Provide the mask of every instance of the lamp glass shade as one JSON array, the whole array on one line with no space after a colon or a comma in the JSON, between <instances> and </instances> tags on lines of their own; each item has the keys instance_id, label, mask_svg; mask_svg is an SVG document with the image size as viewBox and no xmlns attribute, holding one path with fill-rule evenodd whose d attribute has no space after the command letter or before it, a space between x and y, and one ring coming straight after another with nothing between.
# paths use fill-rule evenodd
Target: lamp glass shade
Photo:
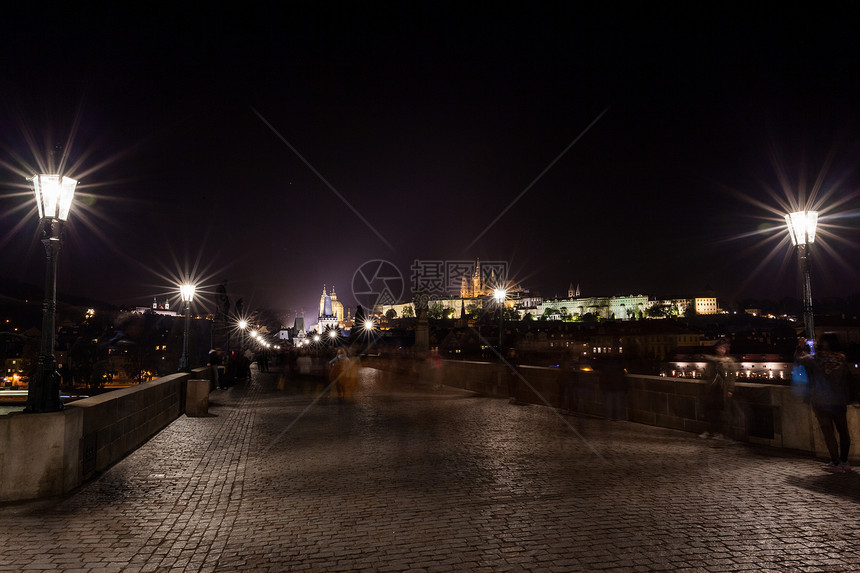
<instances>
[{"instance_id":1,"label":"lamp glass shade","mask_svg":"<svg viewBox=\"0 0 860 573\"><path fill-rule=\"evenodd\" d=\"M192 302L195 292L195 286L190 284L184 284L180 286L180 292L181 298L183 302Z\"/></svg>"},{"instance_id":2,"label":"lamp glass shade","mask_svg":"<svg viewBox=\"0 0 860 573\"><path fill-rule=\"evenodd\" d=\"M784 215L790 236L793 245L804 245L814 243L817 224L818 214L816 211L801 211Z\"/></svg>"},{"instance_id":3,"label":"lamp glass shade","mask_svg":"<svg viewBox=\"0 0 860 573\"><path fill-rule=\"evenodd\" d=\"M65 222L68 218L72 201L78 181L65 176L40 174L33 176L30 180L33 186L40 218L58 219Z\"/></svg>"}]
</instances>

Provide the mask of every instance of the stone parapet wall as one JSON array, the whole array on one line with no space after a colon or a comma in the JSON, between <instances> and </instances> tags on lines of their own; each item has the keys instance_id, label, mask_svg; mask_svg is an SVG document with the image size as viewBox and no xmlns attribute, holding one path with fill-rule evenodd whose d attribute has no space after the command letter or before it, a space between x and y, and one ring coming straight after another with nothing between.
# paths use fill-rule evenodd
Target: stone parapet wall
<instances>
[{"instance_id":1,"label":"stone parapet wall","mask_svg":"<svg viewBox=\"0 0 860 573\"><path fill-rule=\"evenodd\" d=\"M607 392L597 372L565 372L557 368L517 366L518 376L514 376L508 367L499 363L445 360L421 362L411 366L401 359L397 361L369 360L366 365L411 374L416 381L448 385L492 397L509 398L510 382L515 379L515 398L521 402L538 404L593 416L605 416L607 412ZM809 452L821 457L828 457L822 435L809 405L793 394L789 386L739 382L726 410L728 434L735 440L791 450ZM702 380L640 375L627 375L624 396L625 411L623 417L633 422L679 430L698 434L706 429L704 406L705 384ZM849 428L853 439L850 458L855 464L860 462L860 405L848 405Z\"/></svg>"},{"instance_id":2,"label":"stone parapet wall","mask_svg":"<svg viewBox=\"0 0 860 573\"><path fill-rule=\"evenodd\" d=\"M106 469L133 451L182 414L185 408L186 383L189 378L211 378L211 368L203 367L188 373L173 374L131 387L72 402L59 412L36 414L13 413L0 417L0 503L62 495L81 485L84 481Z\"/></svg>"}]
</instances>

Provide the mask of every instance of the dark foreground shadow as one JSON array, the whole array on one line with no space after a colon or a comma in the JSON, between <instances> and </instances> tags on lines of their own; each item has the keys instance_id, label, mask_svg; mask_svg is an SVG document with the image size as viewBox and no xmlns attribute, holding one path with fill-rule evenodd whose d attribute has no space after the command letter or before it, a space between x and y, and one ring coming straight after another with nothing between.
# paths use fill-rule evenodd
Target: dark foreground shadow
<instances>
[{"instance_id":1,"label":"dark foreground shadow","mask_svg":"<svg viewBox=\"0 0 860 573\"><path fill-rule=\"evenodd\" d=\"M838 496L855 503L860 503L860 474L854 471L844 474L830 474L822 471L821 475L805 476L792 476L787 478L786 482L791 485L819 493L824 493L830 495Z\"/></svg>"}]
</instances>

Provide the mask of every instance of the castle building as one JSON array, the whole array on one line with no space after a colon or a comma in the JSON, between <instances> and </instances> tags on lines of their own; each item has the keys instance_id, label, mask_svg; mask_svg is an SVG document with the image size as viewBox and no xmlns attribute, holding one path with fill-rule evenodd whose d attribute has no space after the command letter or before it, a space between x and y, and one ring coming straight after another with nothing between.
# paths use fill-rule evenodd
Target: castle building
<instances>
[{"instance_id":1,"label":"castle building","mask_svg":"<svg viewBox=\"0 0 860 573\"><path fill-rule=\"evenodd\" d=\"M317 328L317 332L321 334L330 328L338 328L344 323L344 313L343 304L337 300L337 296L334 287L332 287L331 294L327 294L325 284L323 290L320 300Z\"/></svg>"},{"instance_id":2,"label":"castle building","mask_svg":"<svg viewBox=\"0 0 860 573\"><path fill-rule=\"evenodd\" d=\"M460 295L459 299L473 299L492 295L494 290L497 286L497 280L494 269L486 283L481 272L480 260L476 258L475 269L471 277L463 276L461 282Z\"/></svg>"},{"instance_id":3,"label":"castle building","mask_svg":"<svg viewBox=\"0 0 860 573\"><path fill-rule=\"evenodd\" d=\"M294 321L292 336L292 340L294 347L298 348L305 344L307 335L305 329L303 316L297 316Z\"/></svg>"},{"instance_id":4,"label":"castle building","mask_svg":"<svg viewBox=\"0 0 860 573\"><path fill-rule=\"evenodd\" d=\"M330 300L332 314L336 317L338 323L343 323L344 319L344 307L342 303L338 301L334 286L332 287L330 295L327 293L325 284L321 296L319 306L319 316L322 316L325 309L326 299Z\"/></svg>"}]
</instances>

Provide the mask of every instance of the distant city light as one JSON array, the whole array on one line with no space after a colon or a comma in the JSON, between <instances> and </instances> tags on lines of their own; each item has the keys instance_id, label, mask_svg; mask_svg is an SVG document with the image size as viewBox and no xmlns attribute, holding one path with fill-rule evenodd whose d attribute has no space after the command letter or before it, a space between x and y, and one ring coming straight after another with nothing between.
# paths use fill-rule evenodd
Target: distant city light
<instances>
[{"instance_id":1,"label":"distant city light","mask_svg":"<svg viewBox=\"0 0 860 573\"><path fill-rule=\"evenodd\" d=\"M374 327L374 323L372 319L366 319L363 324L363 328L366 330L372 330Z\"/></svg>"},{"instance_id":2,"label":"distant city light","mask_svg":"<svg viewBox=\"0 0 860 573\"><path fill-rule=\"evenodd\" d=\"M331 330L330 332L329 330L329 338L333 339L336 338L337 338L338 334L335 330Z\"/></svg>"},{"instance_id":3,"label":"distant city light","mask_svg":"<svg viewBox=\"0 0 860 573\"><path fill-rule=\"evenodd\" d=\"M248 326L248 324L246 320L240 320L238 323L238 327L243 330L245 330Z\"/></svg>"}]
</instances>

